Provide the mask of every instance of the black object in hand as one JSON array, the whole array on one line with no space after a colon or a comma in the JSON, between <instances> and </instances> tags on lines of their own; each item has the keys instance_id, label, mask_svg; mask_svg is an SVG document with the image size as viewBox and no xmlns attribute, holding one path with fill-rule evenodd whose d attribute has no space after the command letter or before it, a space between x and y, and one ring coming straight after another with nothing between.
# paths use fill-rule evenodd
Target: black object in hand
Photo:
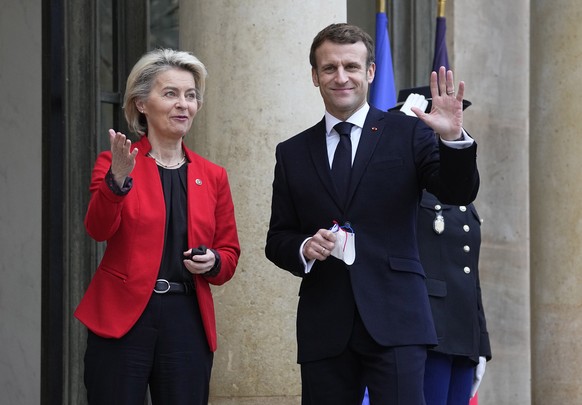
<instances>
[{"instance_id":1,"label":"black object in hand","mask_svg":"<svg viewBox=\"0 0 582 405\"><path fill-rule=\"evenodd\" d=\"M192 248L191 255L190 259L192 260L194 256L199 255L203 255L205 254L207 249L206 246L202 245L200 245L200 246L196 248Z\"/></svg>"}]
</instances>

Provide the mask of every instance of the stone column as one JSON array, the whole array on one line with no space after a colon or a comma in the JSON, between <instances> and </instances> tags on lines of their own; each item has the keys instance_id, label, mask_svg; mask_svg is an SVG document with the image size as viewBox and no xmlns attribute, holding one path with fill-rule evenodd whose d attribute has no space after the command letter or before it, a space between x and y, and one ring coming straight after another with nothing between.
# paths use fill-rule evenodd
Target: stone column
<instances>
[{"instance_id":1,"label":"stone column","mask_svg":"<svg viewBox=\"0 0 582 405\"><path fill-rule=\"evenodd\" d=\"M0 137L0 148L2 155L0 162L0 280L0 340L1 344L0 379L1 402L8 404L41 404L42 396L41 362L47 358L41 358L41 326L44 326L42 312L45 308L41 299L44 284L42 271L43 251L42 224L48 222L43 214L43 200L49 192L46 181L49 176L43 176L43 163L45 147L49 142L43 144L43 112L44 90L49 87L43 80L43 36L48 31L43 24L42 2L37 0L25 0L18 3L3 3L0 15L0 87L2 91L0 102L0 119L2 130Z\"/></svg>"},{"instance_id":2,"label":"stone column","mask_svg":"<svg viewBox=\"0 0 582 405\"><path fill-rule=\"evenodd\" d=\"M531 151L530 156L531 178L532 314L532 392L535 404L582 404L582 385L579 380L582 372L582 190L580 183L582 167L582 126L579 97L582 92L582 33L580 26L582 3L577 0L565 0L557 2L534 0L531 4L532 10L531 65Z\"/></svg>"},{"instance_id":3,"label":"stone column","mask_svg":"<svg viewBox=\"0 0 582 405\"><path fill-rule=\"evenodd\" d=\"M529 195L529 61L530 39L529 0L484 2L480 0L447 1L447 21L450 63L455 72L455 79L466 81L465 97L474 103L464 114L464 126L478 143L478 164L481 176L481 185L475 205L483 220L480 262L480 276L484 307L487 319L493 355L492 361L488 363L484 379L479 391L479 405L530 404L530 338ZM542 200L533 198L534 205ZM560 402L542 402L548 404Z\"/></svg>"},{"instance_id":4,"label":"stone column","mask_svg":"<svg viewBox=\"0 0 582 405\"><path fill-rule=\"evenodd\" d=\"M263 255L268 224L276 144L322 119L324 108L318 90L312 83L308 58L311 41L320 29L329 24L346 20L346 2L341 0L279 2L260 0L230 1L180 1L180 43L182 49L194 52L209 69L204 106L195 120L192 132L185 141L200 154L227 168L233 193L242 250L242 255L235 278L224 286L213 289L217 311L219 346L215 359L211 387L211 405L234 404L298 404L300 396L299 368L296 363L295 317L299 280L271 264Z\"/></svg>"}]
</instances>

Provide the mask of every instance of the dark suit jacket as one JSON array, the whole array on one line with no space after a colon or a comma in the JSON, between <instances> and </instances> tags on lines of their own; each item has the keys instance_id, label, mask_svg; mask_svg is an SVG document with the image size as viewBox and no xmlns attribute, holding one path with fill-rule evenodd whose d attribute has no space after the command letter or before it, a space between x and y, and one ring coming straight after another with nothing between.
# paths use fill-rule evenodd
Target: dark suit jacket
<instances>
[{"instance_id":1,"label":"dark suit jacket","mask_svg":"<svg viewBox=\"0 0 582 405\"><path fill-rule=\"evenodd\" d=\"M93 332L103 337L118 338L126 334L140 317L152 294L162 257L166 217L164 197L158 168L154 160L146 156L151 149L147 136L131 146L139 148L135 167L132 172L133 186L126 196L114 195L104 180L111 164L111 151L103 152L98 156L93 171L90 189L91 197L85 220L86 229L90 236L97 241L107 241L107 246L102 259L85 294L75 312L75 316ZM188 234L188 246L196 246L203 244L218 251L221 258L221 271L216 277L193 276L196 286L196 294L210 351L215 351L217 344L214 305L209 284L221 285L233 277L240 253L233 203L226 170L196 154L183 145L183 149L189 162L187 170Z\"/></svg>"},{"instance_id":2,"label":"dark suit jacket","mask_svg":"<svg viewBox=\"0 0 582 405\"><path fill-rule=\"evenodd\" d=\"M462 207L443 204L432 194L424 191L418 221L418 234L420 258L427 276L426 280L430 303L437 332L438 345L434 350L447 354L465 356L478 363L479 355L491 359L491 350L482 301L478 267L481 239L480 218L473 204ZM433 228L435 218L438 214L442 215L444 222L444 230L440 233L435 232Z\"/></svg>"},{"instance_id":3,"label":"dark suit jacket","mask_svg":"<svg viewBox=\"0 0 582 405\"><path fill-rule=\"evenodd\" d=\"M419 199L423 188L427 187L445 201L460 204L471 203L477 192L476 145L464 150L455 150L441 145L440 149L433 131L417 119L398 114L386 113L371 107L366 119L353 165L349 195L345 207L340 206L332 183L326 146L324 120L277 146L270 225L265 249L267 258L281 268L302 278L297 319L298 357L299 363L335 356L344 350L350 336L356 306L370 335L381 345L436 344L436 336L429 305L423 271L419 258L415 231ZM310 273L306 274L298 253L302 242L322 228L330 228L334 220L351 223L356 235L356 259L352 266L348 266L333 257L315 264Z\"/></svg>"}]
</instances>

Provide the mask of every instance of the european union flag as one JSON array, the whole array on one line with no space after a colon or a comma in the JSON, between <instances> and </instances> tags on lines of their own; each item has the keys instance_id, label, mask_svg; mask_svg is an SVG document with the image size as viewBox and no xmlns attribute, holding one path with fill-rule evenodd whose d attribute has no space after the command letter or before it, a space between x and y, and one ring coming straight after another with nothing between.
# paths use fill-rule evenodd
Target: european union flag
<instances>
[{"instance_id":1,"label":"european union flag","mask_svg":"<svg viewBox=\"0 0 582 405\"><path fill-rule=\"evenodd\" d=\"M396 93L394 79L393 67L388 30L388 21L385 12L378 12L376 15L376 39L375 44L376 68L374 81L372 82L370 94L370 104L381 110L386 111L396 105Z\"/></svg>"}]
</instances>

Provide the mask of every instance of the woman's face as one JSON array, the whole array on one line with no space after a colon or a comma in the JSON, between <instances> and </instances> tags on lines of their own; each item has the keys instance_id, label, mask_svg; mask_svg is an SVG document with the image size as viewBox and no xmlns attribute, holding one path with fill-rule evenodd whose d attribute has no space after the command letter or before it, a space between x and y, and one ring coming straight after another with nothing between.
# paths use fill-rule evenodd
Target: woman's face
<instances>
[{"instance_id":1,"label":"woman's face","mask_svg":"<svg viewBox=\"0 0 582 405\"><path fill-rule=\"evenodd\" d=\"M168 137L180 139L189 131L198 109L198 103L196 97L195 81L192 73L186 70L173 68L157 74L152 89L146 100L136 102L137 109L144 114L147 120L148 127L147 132L148 137Z\"/></svg>"}]
</instances>

